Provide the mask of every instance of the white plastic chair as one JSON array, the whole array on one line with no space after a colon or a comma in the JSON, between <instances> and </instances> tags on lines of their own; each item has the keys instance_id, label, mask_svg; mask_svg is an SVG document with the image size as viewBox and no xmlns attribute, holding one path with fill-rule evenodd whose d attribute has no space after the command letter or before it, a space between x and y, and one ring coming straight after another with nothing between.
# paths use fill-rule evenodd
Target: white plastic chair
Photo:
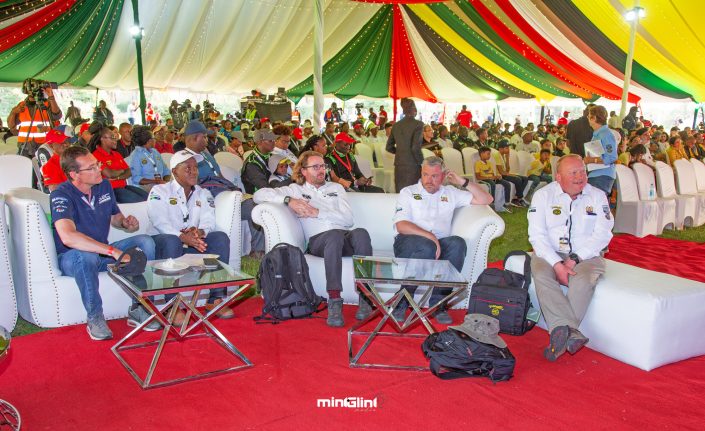
<instances>
[{"instance_id":1,"label":"white plastic chair","mask_svg":"<svg viewBox=\"0 0 705 431\"><path fill-rule=\"evenodd\" d=\"M614 231L619 232L628 233L638 237L643 237L649 235L654 235L658 233L658 206L657 202L648 200L644 201L640 200L636 178L634 172L626 166L620 165L616 165L617 181L617 196L618 200L614 226Z\"/></svg>"},{"instance_id":2,"label":"white plastic chair","mask_svg":"<svg viewBox=\"0 0 705 431\"><path fill-rule=\"evenodd\" d=\"M171 157L174 155L171 153L160 153L161 157L166 167L170 170L170 163Z\"/></svg>"},{"instance_id":3,"label":"white plastic chair","mask_svg":"<svg viewBox=\"0 0 705 431\"><path fill-rule=\"evenodd\" d=\"M657 183L657 189L660 197L675 198L676 202L676 228L681 229L685 226L692 226L695 218L696 200L696 196L681 195L677 194L676 189L673 171L670 166L657 160L654 164Z\"/></svg>"},{"instance_id":4,"label":"white plastic chair","mask_svg":"<svg viewBox=\"0 0 705 431\"><path fill-rule=\"evenodd\" d=\"M441 149L442 156L445 164L448 169L466 178L474 179L474 174L464 172L463 159L461 152L451 147L445 147Z\"/></svg>"},{"instance_id":5,"label":"white plastic chair","mask_svg":"<svg viewBox=\"0 0 705 431\"><path fill-rule=\"evenodd\" d=\"M694 196L696 201L695 213L693 220L693 226L696 227L705 224L705 192L701 193L698 192L694 168L692 164L685 158L674 161L675 176L677 188L679 195Z\"/></svg>"},{"instance_id":6,"label":"white plastic chair","mask_svg":"<svg viewBox=\"0 0 705 431\"><path fill-rule=\"evenodd\" d=\"M550 161L552 172L552 179L555 179L556 177L557 167L557 163L560 158L559 156L552 156L550 157Z\"/></svg>"},{"instance_id":7,"label":"white plastic chair","mask_svg":"<svg viewBox=\"0 0 705 431\"><path fill-rule=\"evenodd\" d=\"M243 165L243 161L235 155L227 151L223 151L216 153L214 157L220 168L224 178L225 178L233 182L235 178L239 178L241 174L241 170Z\"/></svg>"},{"instance_id":8,"label":"white plastic chair","mask_svg":"<svg viewBox=\"0 0 705 431\"><path fill-rule=\"evenodd\" d=\"M690 159L690 163L693 165L696 181L697 188L699 192L705 192L705 164L697 159Z\"/></svg>"},{"instance_id":9,"label":"white plastic chair","mask_svg":"<svg viewBox=\"0 0 705 431\"><path fill-rule=\"evenodd\" d=\"M15 155L17 154L17 150L16 146L4 144L0 144L0 155Z\"/></svg>"},{"instance_id":10,"label":"white plastic chair","mask_svg":"<svg viewBox=\"0 0 705 431\"><path fill-rule=\"evenodd\" d=\"M632 168L634 172L640 199L646 201L655 201L659 207L658 216L658 227L657 234L661 234L665 228L675 229L676 225L676 202L674 197L666 198L657 196L656 185L656 181L653 169L649 166L643 163L635 163Z\"/></svg>"},{"instance_id":11,"label":"white plastic chair","mask_svg":"<svg viewBox=\"0 0 705 431\"><path fill-rule=\"evenodd\" d=\"M359 168L363 175L367 178L374 178L371 163L368 159L361 157L356 159Z\"/></svg>"},{"instance_id":12,"label":"white plastic chair","mask_svg":"<svg viewBox=\"0 0 705 431\"><path fill-rule=\"evenodd\" d=\"M379 181L376 177L376 184L384 188L385 191L389 193L395 193L394 168L394 163L395 155L383 149L380 159L378 156L378 160L382 160L383 166L383 174Z\"/></svg>"},{"instance_id":13,"label":"white plastic chair","mask_svg":"<svg viewBox=\"0 0 705 431\"><path fill-rule=\"evenodd\" d=\"M26 157L17 155L4 155L0 157L0 193L5 193L13 188L24 187L32 187L32 173L33 171L32 160Z\"/></svg>"},{"instance_id":14,"label":"white plastic chair","mask_svg":"<svg viewBox=\"0 0 705 431\"><path fill-rule=\"evenodd\" d=\"M370 146L365 143L360 143L355 146L357 160L358 159L363 158L367 160L372 164L374 160L373 155L373 150Z\"/></svg>"},{"instance_id":15,"label":"white plastic chair","mask_svg":"<svg viewBox=\"0 0 705 431\"><path fill-rule=\"evenodd\" d=\"M376 141L373 144L373 148L375 156L377 163L377 167L385 168L385 157L384 153L386 153L386 142ZM393 168L393 165L386 167L390 169Z\"/></svg>"},{"instance_id":16,"label":"white plastic chair","mask_svg":"<svg viewBox=\"0 0 705 431\"><path fill-rule=\"evenodd\" d=\"M474 148L470 147L466 147L461 150L463 161L464 170L466 175L471 175L473 179L475 178L474 169L474 163L473 156L477 154L478 150Z\"/></svg>"},{"instance_id":17,"label":"white plastic chair","mask_svg":"<svg viewBox=\"0 0 705 431\"><path fill-rule=\"evenodd\" d=\"M435 155L431 150L424 148L421 149L423 158L425 159L429 157L435 156Z\"/></svg>"},{"instance_id":18,"label":"white plastic chair","mask_svg":"<svg viewBox=\"0 0 705 431\"><path fill-rule=\"evenodd\" d=\"M18 137L16 136L11 136L5 140L5 145L14 148L14 152L11 154L17 154L18 150Z\"/></svg>"}]
</instances>

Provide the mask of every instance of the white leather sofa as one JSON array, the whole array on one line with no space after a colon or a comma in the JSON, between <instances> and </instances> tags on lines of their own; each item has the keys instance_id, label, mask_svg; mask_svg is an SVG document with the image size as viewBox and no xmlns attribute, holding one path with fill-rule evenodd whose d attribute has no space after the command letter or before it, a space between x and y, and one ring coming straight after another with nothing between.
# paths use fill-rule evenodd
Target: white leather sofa
<instances>
[{"instance_id":1,"label":"white leather sofa","mask_svg":"<svg viewBox=\"0 0 705 431\"><path fill-rule=\"evenodd\" d=\"M48 195L33 189L21 188L10 191L5 198L10 211L10 238L13 248L11 255L19 312L23 319L42 327L56 327L86 322L86 314L82 304L79 291L73 278L61 275L51 229L46 216L50 212ZM241 250L240 205L242 196L240 192L222 192L216 198L216 229L227 233L230 239L230 266L240 270ZM106 320L125 317L132 299L104 272L99 275L100 289ZM140 222L139 232L129 234L123 231L112 228L109 234L109 241L113 242L131 235L146 233L149 225L146 202L133 204L120 204L123 214L135 216Z\"/></svg>"},{"instance_id":2,"label":"white leather sofa","mask_svg":"<svg viewBox=\"0 0 705 431\"><path fill-rule=\"evenodd\" d=\"M16 298L9 256L8 241L8 227L6 221L5 201L3 195L0 195L0 326L11 332L15 327L18 315Z\"/></svg>"},{"instance_id":3,"label":"white leather sofa","mask_svg":"<svg viewBox=\"0 0 705 431\"><path fill-rule=\"evenodd\" d=\"M500 236L504 231L504 222L488 205L467 207L456 210L452 225L452 234L467 239L467 253L462 272L471 285L486 267L488 250L492 240ZM374 255L393 256L394 233L392 219L395 213L397 194L348 193L348 198L353 211L355 228L365 228L370 234ZM275 245L282 242L294 245L305 251L307 246L301 225L294 213L282 204L265 203L257 205L253 211L253 221L262 226L265 236L265 246L267 252ZM315 292L327 298L323 258L307 254L306 257ZM352 260L348 257L343 259L342 283L344 303L357 304L358 299L357 290L354 284ZM384 299L388 299L399 287L389 287L382 289ZM467 308L467 298L456 306Z\"/></svg>"},{"instance_id":4,"label":"white leather sofa","mask_svg":"<svg viewBox=\"0 0 705 431\"><path fill-rule=\"evenodd\" d=\"M607 259L605 275L598 281L593 298L579 329L590 339L587 347L613 358L647 371L666 364L705 354L705 338L702 334L705 323L705 284L671 275L647 270ZM511 257L507 263L507 269L517 272L523 272L523 257ZM532 303L536 307L540 306L532 281L529 291ZM546 330L546 324L542 316L538 325ZM537 351L544 348L536 345Z\"/></svg>"}]
</instances>

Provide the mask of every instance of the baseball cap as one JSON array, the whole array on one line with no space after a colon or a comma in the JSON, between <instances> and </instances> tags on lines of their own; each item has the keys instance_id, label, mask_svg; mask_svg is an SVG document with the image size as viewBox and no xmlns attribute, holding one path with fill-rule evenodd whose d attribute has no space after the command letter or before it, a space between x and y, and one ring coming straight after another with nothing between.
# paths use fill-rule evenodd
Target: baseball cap
<instances>
[{"instance_id":1,"label":"baseball cap","mask_svg":"<svg viewBox=\"0 0 705 431\"><path fill-rule=\"evenodd\" d=\"M504 139L500 140L497 146L498 149L505 148L509 147L509 143L507 139Z\"/></svg>"},{"instance_id":2,"label":"baseball cap","mask_svg":"<svg viewBox=\"0 0 705 431\"><path fill-rule=\"evenodd\" d=\"M174 169L178 165L194 157L197 163L202 161L204 159L202 155L194 153L190 151L186 150L182 150L173 154L170 161L170 169Z\"/></svg>"},{"instance_id":3,"label":"baseball cap","mask_svg":"<svg viewBox=\"0 0 705 431\"><path fill-rule=\"evenodd\" d=\"M67 135L66 130L59 130L67 126L60 126L49 130L46 134L45 143L49 144L56 143L62 143L66 141L70 141L70 140L73 135ZM75 137L73 141L75 143Z\"/></svg>"},{"instance_id":4,"label":"baseball cap","mask_svg":"<svg viewBox=\"0 0 705 431\"><path fill-rule=\"evenodd\" d=\"M499 320L483 314L474 313L466 315L464 321L461 325L453 326L449 326L449 328L462 332L474 339L480 342L493 345L500 348L507 348L506 342L498 335L499 331Z\"/></svg>"},{"instance_id":5,"label":"baseball cap","mask_svg":"<svg viewBox=\"0 0 705 431\"><path fill-rule=\"evenodd\" d=\"M186 136L200 133L205 134L209 131L206 128L203 123L197 120L191 120L187 125L184 130L183 134Z\"/></svg>"},{"instance_id":6,"label":"baseball cap","mask_svg":"<svg viewBox=\"0 0 705 431\"><path fill-rule=\"evenodd\" d=\"M84 133L85 132L90 128L90 124L88 123L83 123L82 125L81 123L78 133L79 135Z\"/></svg>"},{"instance_id":7,"label":"baseball cap","mask_svg":"<svg viewBox=\"0 0 705 431\"><path fill-rule=\"evenodd\" d=\"M343 132L336 134L335 141L340 141L351 144L355 143L355 140L346 133Z\"/></svg>"},{"instance_id":8,"label":"baseball cap","mask_svg":"<svg viewBox=\"0 0 705 431\"><path fill-rule=\"evenodd\" d=\"M256 131L255 130L254 138L254 142L259 142L267 140L272 141L276 140L276 136L271 130L267 129L260 129Z\"/></svg>"},{"instance_id":9,"label":"baseball cap","mask_svg":"<svg viewBox=\"0 0 705 431\"><path fill-rule=\"evenodd\" d=\"M268 163L268 167L271 172L274 172L278 166L279 165L284 163L289 164L291 164L291 161L286 157L282 155L277 154L273 154L275 155L270 156Z\"/></svg>"}]
</instances>

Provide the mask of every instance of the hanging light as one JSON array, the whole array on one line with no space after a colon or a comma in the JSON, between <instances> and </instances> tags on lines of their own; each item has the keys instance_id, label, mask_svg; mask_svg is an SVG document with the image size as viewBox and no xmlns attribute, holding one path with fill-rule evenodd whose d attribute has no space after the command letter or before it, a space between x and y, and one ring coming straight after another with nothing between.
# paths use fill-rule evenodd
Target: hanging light
<instances>
[{"instance_id":1,"label":"hanging light","mask_svg":"<svg viewBox=\"0 0 705 431\"><path fill-rule=\"evenodd\" d=\"M144 29L138 25L134 25L130 27L129 31L131 36L136 39L140 37L140 39L144 37Z\"/></svg>"},{"instance_id":2,"label":"hanging light","mask_svg":"<svg viewBox=\"0 0 705 431\"><path fill-rule=\"evenodd\" d=\"M637 19L641 19L645 17L646 15L645 9L642 7L637 6L632 9L628 10L625 14L625 20L629 22L633 21Z\"/></svg>"}]
</instances>

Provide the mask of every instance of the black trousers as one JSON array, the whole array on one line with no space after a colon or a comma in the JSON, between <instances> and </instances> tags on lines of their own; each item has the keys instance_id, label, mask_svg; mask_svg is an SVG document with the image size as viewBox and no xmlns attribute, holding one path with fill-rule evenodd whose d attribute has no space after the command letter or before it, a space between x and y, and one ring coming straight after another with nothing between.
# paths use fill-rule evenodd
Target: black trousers
<instances>
[{"instance_id":1,"label":"black trousers","mask_svg":"<svg viewBox=\"0 0 705 431\"><path fill-rule=\"evenodd\" d=\"M369 234L365 229L358 228L349 231L341 229L334 229L317 234L309 239L308 252L314 256L323 257L324 261L326 277L326 291L342 291L342 257L355 255L372 256L372 251L371 240Z\"/></svg>"}]
</instances>

